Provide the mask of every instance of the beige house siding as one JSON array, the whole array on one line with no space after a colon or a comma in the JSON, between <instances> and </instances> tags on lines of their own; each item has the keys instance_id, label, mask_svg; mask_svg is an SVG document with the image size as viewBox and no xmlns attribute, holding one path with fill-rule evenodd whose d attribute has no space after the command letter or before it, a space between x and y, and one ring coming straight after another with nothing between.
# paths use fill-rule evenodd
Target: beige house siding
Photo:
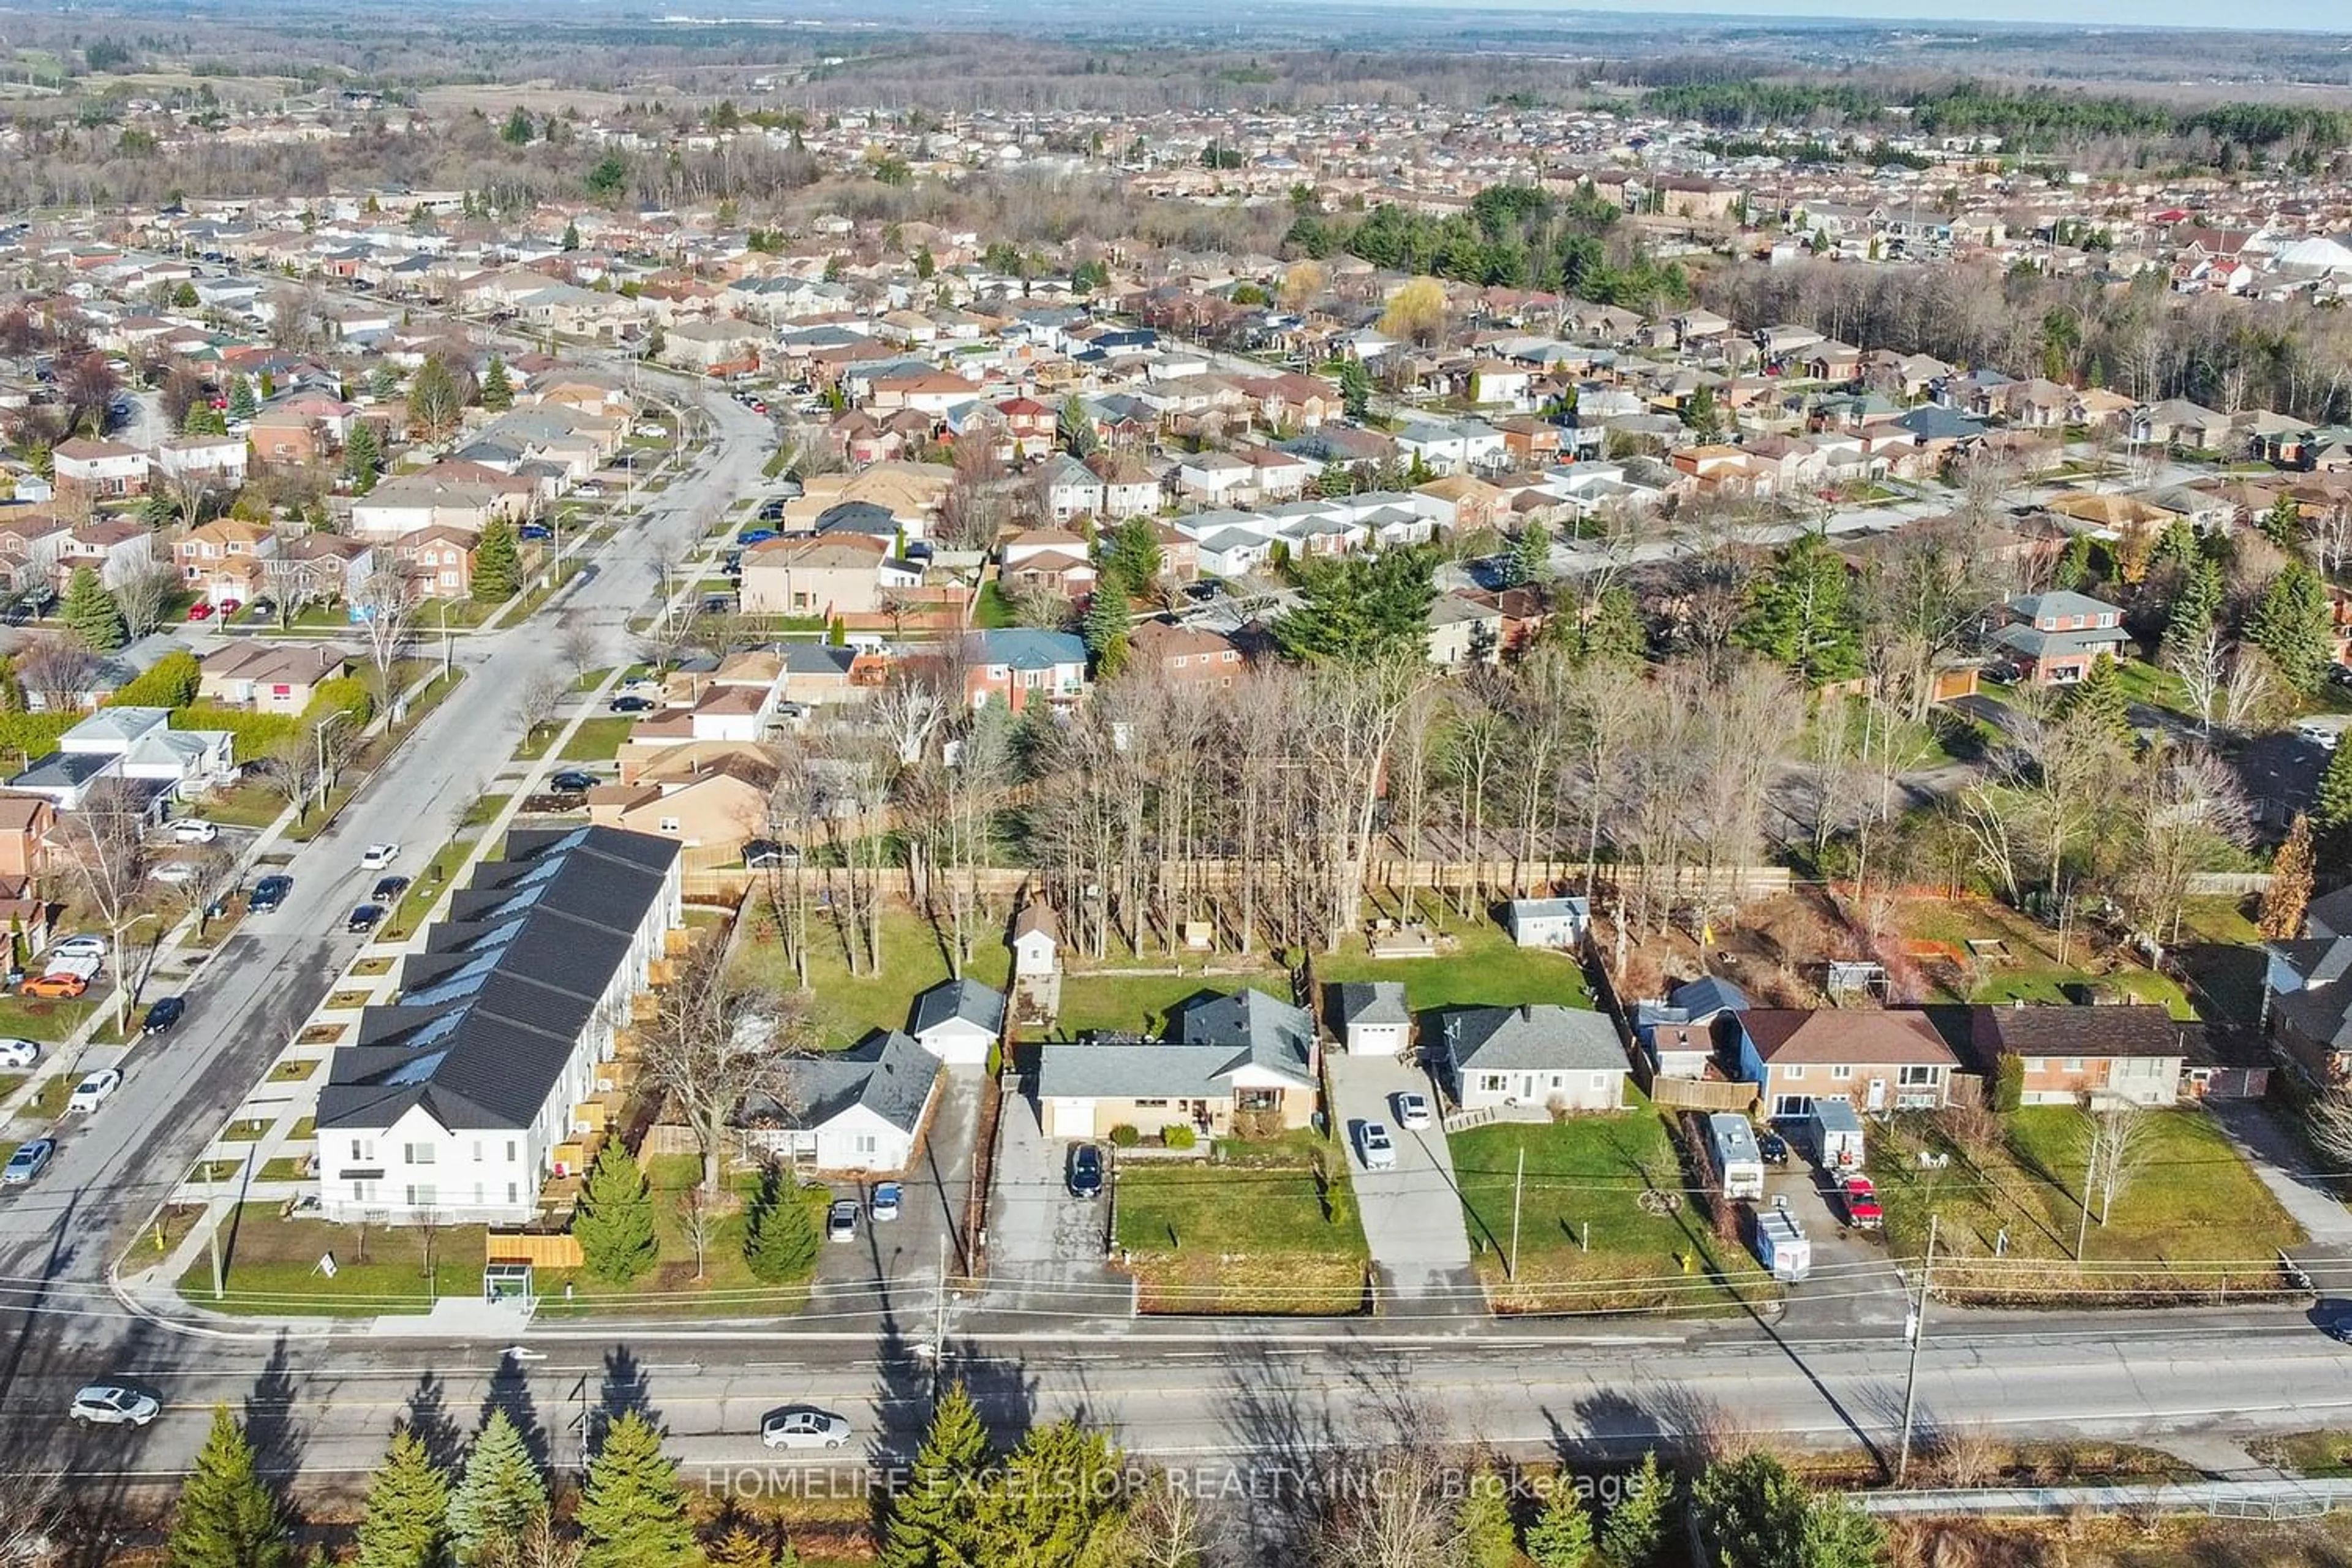
<instances>
[{"instance_id":1,"label":"beige house siding","mask_svg":"<svg viewBox=\"0 0 2352 1568\"><path fill-rule=\"evenodd\" d=\"M1097 1139L1107 1137L1113 1127L1129 1124L1150 1136L1172 1124L1190 1124L1213 1137L1229 1136L1233 1129L1234 1099L1147 1100L1123 1098L1047 1099L1041 1105L1041 1121L1046 1136L1057 1138ZM1287 1131L1310 1126L1316 1098L1313 1091L1303 1087L1274 1090L1245 1091L1271 1097L1281 1114L1281 1127Z\"/></svg>"}]
</instances>

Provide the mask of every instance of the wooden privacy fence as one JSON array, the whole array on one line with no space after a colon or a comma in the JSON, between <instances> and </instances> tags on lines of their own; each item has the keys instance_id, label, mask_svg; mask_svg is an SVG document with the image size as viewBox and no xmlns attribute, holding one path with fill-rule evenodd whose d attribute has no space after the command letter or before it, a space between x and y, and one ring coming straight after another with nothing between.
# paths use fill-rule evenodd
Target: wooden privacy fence
<instances>
[{"instance_id":1,"label":"wooden privacy fence","mask_svg":"<svg viewBox=\"0 0 2352 1568\"><path fill-rule=\"evenodd\" d=\"M486 1262L523 1262L543 1269L577 1269L583 1266L584 1258L578 1238L568 1233L506 1232L491 1230L486 1237Z\"/></svg>"},{"instance_id":2,"label":"wooden privacy fence","mask_svg":"<svg viewBox=\"0 0 2352 1568\"><path fill-rule=\"evenodd\" d=\"M1649 1088L1650 1098L1657 1107L1714 1111L1748 1112L1758 1100L1757 1086L1751 1083L1678 1079L1661 1076L1654 1079Z\"/></svg>"}]
</instances>

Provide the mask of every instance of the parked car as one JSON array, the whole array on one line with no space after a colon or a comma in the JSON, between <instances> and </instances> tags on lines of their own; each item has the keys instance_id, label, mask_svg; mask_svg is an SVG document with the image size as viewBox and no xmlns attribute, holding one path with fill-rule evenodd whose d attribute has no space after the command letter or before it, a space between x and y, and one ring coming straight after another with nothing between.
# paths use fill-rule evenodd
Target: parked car
<instances>
[{"instance_id":1,"label":"parked car","mask_svg":"<svg viewBox=\"0 0 2352 1568\"><path fill-rule=\"evenodd\" d=\"M617 714L639 713L652 710L656 705L651 700L641 696L630 695L620 695L613 698L608 704L609 710Z\"/></svg>"},{"instance_id":2,"label":"parked car","mask_svg":"<svg viewBox=\"0 0 2352 1568\"><path fill-rule=\"evenodd\" d=\"M593 773L575 769L569 769L557 772L550 777L549 787L555 792L572 794L584 793L595 787L601 782Z\"/></svg>"},{"instance_id":3,"label":"parked car","mask_svg":"<svg viewBox=\"0 0 2352 1568\"><path fill-rule=\"evenodd\" d=\"M2352 1312L2335 1317L2323 1324L2323 1331L2340 1343L2352 1345Z\"/></svg>"},{"instance_id":4,"label":"parked car","mask_svg":"<svg viewBox=\"0 0 2352 1568\"><path fill-rule=\"evenodd\" d=\"M203 622L211 619L215 613L215 606L208 601L199 600L190 605L186 614L186 619L191 622Z\"/></svg>"},{"instance_id":5,"label":"parked car","mask_svg":"<svg viewBox=\"0 0 2352 1568\"><path fill-rule=\"evenodd\" d=\"M530 523L520 527L516 531L518 540L530 541L545 541L552 538L552 530L544 524Z\"/></svg>"},{"instance_id":6,"label":"parked car","mask_svg":"<svg viewBox=\"0 0 2352 1568\"><path fill-rule=\"evenodd\" d=\"M142 1036L152 1037L167 1032L177 1025L184 1016L186 1008L184 998L175 995L160 997L148 1007L142 1026Z\"/></svg>"},{"instance_id":7,"label":"parked car","mask_svg":"<svg viewBox=\"0 0 2352 1568\"><path fill-rule=\"evenodd\" d=\"M801 1405L776 1412L764 1419L761 1431L761 1443L768 1448L840 1448L847 1443L852 1436L851 1424L841 1415Z\"/></svg>"},{"instance_id":8,"label":"parked car","mask_svg":"<svg viewBox=\"0 0 2352 1568\"><path fill-rule=\"evenodd\" d=\"M1072 1150L1066 1179L1068 1190L1073 1196L1090 1200L1099 1195L1104 1185L1104 1160L1101 1149L1093 1143L1080 1143Z\"/></svg>"},{"instance_id":9,"label":"parked car","mask_svg":"<svg viewBox=\"0 0 2352 1568\"><path fill-rule=\"evenodd\" d=\"M261 618L274 617L278 612L278 605L274 599L267 595L261 595L252 602L248 609L254 616Z\"/></svg>"},{"instance_id":10,"label":"parked car","mask_svg":"<svg viewBox=\"0 0 2352 1568\"><path fill-rule=\"evenodd\" d=\"M217 613L225 619L235 616L243 606L243 602L234 596L218 601Z\"/></svg>"},{"instance_id":11,"label":"parked car","mask_svg":"<svg viewBox=\"0 0 2352 1568\"><path fill-rule=\"evenodd\" d=\"M218 827L210 821L196 817L179 818L173 824L172 834L175 841L186 844L210 844L218 837Z\"/></svg>"},{"instance_id":12,"label":"parked car","mask_svg":"<svg viewBox=\"0 0 2352 1568\"><path fill-rule=\"evenodd\" d=\"M192 862L181 860L167 860L155 865L149 873L151 879L167 886L184 886L194 881L199 874L199 868Z\"/></svg>"},{"instance_id":13,"label":"parked car","mask_svg":"<svg viewBox=\"0 0 2352 1568\"><path fill-rule=\"evenodd\" d=\"M16 1037L0 1038L0 1068L28 1068L37 1064L41 1052L41 1047L34 1041Z\"/></svg>"},{"instance_id":14,"label":"parked car","mask_svg":"<svg viewBox=\"0 0 2352 1568\"><path fill-rule=\"evenodd\" d=\"M160 1401L152 1394L117 1384L94 1384L83 1387L76 1393L68 1411L70 1420L86 1425L146 1426L161 1414Z\"/></svg>"},{"instance_id":15,"label":"parked car","mask_svg":"<svg viewBox=\"0 0 2352 1568\"><path fill-rule=\"evenodd\" d=\"M119 1068L108 1068L87 1075L72 1090L67 1107L68 1113L88 1113L96 1111L121 1086L124 1077Z\"/></svg>"},{"instance_id":16,"label":"parked car","mask_svg":"<svg viewBox=\"0 0 2352 1568\"><path fill-rule=\"evenodd\" d=\"M760 543L778 537L778 530L763 527L754 527L740 531L736 537L739 545L749 546Z\"/></svg>"},{"instance_id":17,"label":"parked car","mask_svg":"<svg viewBox=\"0 0 2352 1568\"><path fill-rule=\"evenodd\" d=\"M1877 1229L1883 1227L1884 1215L1872 1181L1866 1176L1853 1173L1843 1177L1841 1185L1842 1197L1849 1225L1858 1229Z\"/></svg>"},{"instance_id":18,"label":"parked car","mask_svg":"<svg viewBox=\"0 0 2352 1568\"><path fill-rule=\"evenodd\" d=\"M902 1191L899 1184L893 1182L879 1183L874 1189L869 1203L870 1216L877 1223L887 1223L895 1221L900 1217L902 1203Z\"/></svg>"},{"instance_id":19,"label":"parked car","mask_svg":"<svg viewBox=\"0 0 2352 1568\"><path fill-rule=\"evenodd\" d=\"M411 879L396 875L389 875L379 879L371 891L370 901L388 905L402 896L411 884Z\"/></svg>"},{"instance_id":20,"label":"parked car","mask_svg":"<svg viewBox=\"0 0 2352 1568\"><path fill-rule=\"evenodd\" d=\"M371 902L361 904L352 910L346 921L346 932L362 933L372 931L382 921L384 911L380 905Z\"/></svg>"},{"instance_id":21,"label":"parked car","mask_svg":"<svg viewBox=\"0 0 2352 1568\"><path fill-rule=\"evenodd\" d=\"M55 1155L57 1145L53 1138L45 1137L31 1141L18 1148L0 1172L0 1184L17 1185L28 1184L40 1174Z\"/></svg>"},{"instance_id":22,"label":"parked car","mask_svg":"<svg viewBox=\"0 0 2352 1568\"><path fill-rule=\"evenodd\" d=\"M827 1240L838 1244L855 1241L859 1206L855 1201L844 1199L833 1202L829 1206L826 1228Z\"/></svg>"},{"instance_id":23,"label":"parked car","mask_svg":"<svg viewBox=\"0 0 2352 1568\"><path fill-rule=\"evenodd\" d=\"M1366 1170L1394 1169L1397 1160L1395 1146L1385 1126L1376 1121L1362 1123L1358 1137L1360 1158Z\"/></svg>"},{"instance_id":24,"label":"parked car","mask_svg":"<svg viewBox=\"0 0 2352 1568\"><path fill-rule=\"evenodd\" d=\"M53 944L44 956L53 963L87 959L104 961L110 950L109 938L94 933L83 933L66 938Z\"/></svg>"},{"instance_id":25,"label":"parked car","mask_svg":"<svg viewBox=\"0 0 2352 1568\"><path fill-rule=\"evenodd\" d=\"M256 884L248 901L248 911L255 913L265 912L278 909L290 891L293 880L281 873L261 878Z\"/></svg>"},{"instance_id":26,"label":"parked car","mask_svg":"<svg viewBox=\"0 0 2352 1568\"><path fill-rule=\"evenodd\" d=\"M29 997L68 999L79 997L87 992L89 983L89 977L67 971L56 971L35 977L23 985L22 994Z\"/></svg>"},{"instance_id":27,"label":"parked car","mask_svg":"<svg viewBox=\"0 0 2352 1568\"><path fill-rule=\"evenodd\" d=\"M1785 1165L1790 1158L1789 1143L1780 1133L1767 1130L1757 1133L1758 1152L1766 1164Z\"/></svg>"},{"instance_id":28,"label":"parked car","mask_svg":"<svg viewBox=\"0 0 2352 1568\"><path fill-rule=\"evenodd\" d=\"M363 870L382 870L389 867L399 855L401 846L395 842L381 842L368 846L360 859L360 868Z\"/></svg>"},{"instance_id":29,"label":"parked car","mask_svg":"<svg viewBox=\"0 0 2352 1568\"><path fill-rule=\"evenodd\" d=\"M1419 1093L1404 1092L1396 1096L1395 1111L1400 1126L1407 1130L1427 1130L1433 1124L1431 1107L1426 1097Z\"/></svg>"}]
</instances>

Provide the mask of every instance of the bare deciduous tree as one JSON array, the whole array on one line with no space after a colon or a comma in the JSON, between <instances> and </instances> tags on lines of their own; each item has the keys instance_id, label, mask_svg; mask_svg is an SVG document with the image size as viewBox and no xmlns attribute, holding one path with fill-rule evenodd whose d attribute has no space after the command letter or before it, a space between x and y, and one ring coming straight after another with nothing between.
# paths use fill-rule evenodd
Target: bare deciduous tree
<instances>
[{"instance_id":1,"label":"bare deciduous tree","mask_svg":"<svg viewBox=\"0 0 2352 1568\"><path fill-rule=\"evenodd\" d=\"M702 1188L707 1197L718 1195L728 1125L748 1097L758 1093L782 1101L790 1091L788 1063L793 1052L810 1042L805 1012L793 1000L752 984L729 965L729 943L714 934L695 945L661 996L657 1016L643 1030L640 1046L648 1080L672 1097L695 1136L702 1159Z\"/></svg>"},{"instance_id":2,"label":"bare deciduous tree","mask_svg":"<svg viewBox=\"0 0 2352 1568\"><path fill-rule=\"evenodd\" d=\"M106 777L92 786L79 809L61 814L51 837L53 845L89 906L108 925L117 973L116 1021L118 1031L125 1026L142 968L125 950L124 937L145 891L149 860L144 818L139 802L122 780Z\"/></svg>"},{"instance_id":3,"label":"bare deciduous tree","mask_svg":"<svg viewBox=\"0 0 2352 1568\"><path fill-rule=\"evenodd\" d=\"M79 710L101 667L98 656L78 638L56 633L41 633L27 638L16 652L16 672L26 689L51 712L68 712Z\"/></svg>"},{"instance_id":4,"label":"bare deciduous tree","mask_svg":"<svg viewBox=\"0 0 2352 1568\"><path fill-rule=\"evenodd\" d=\"M385 560L364 576L352 595L352 605L357 612L378 702L388 707L394 693L394 676L396 666L412 643L416 604L409 578L397 563Z\"/></svg>"},{"instance_id":5,"label":"bare deciduous tree","mask_svg":"<svg viewBox=\"0 0 2352 1568\"><path fill-rule=\"evenodd\" d=\"M2154 1118L2158 1113L2138 1102L2110 1096L2084 1107L2084 1125L2080 1135L2086 1168L2086 1190L2096 1207L2095 1216L2102 1228L2108 1225L2113 1202L2126 1194L2139 1175L2148 1167L2156 1152Z\"/></svg>"},{"instance_id":6,"label":"bare deciduous tree","mask_svg":"<svg viewBox=\"0 0 2352 1568\"><path fill-rule=\"evenodd\" d=\"M520 683L517 695L517 711L528 736L533 737L554 718L567 693L566 683L556 671L543 668L533 671Z\"/></svg>"},{"instance_id":7,"label":"bare deciduous tree","mask_svg":"<svg viewBox=\"0 0 2352 1568\"><path fill-rule=\"evenodd\" d=\"M604 644L602 636L595 626L580 616L567 613L560 622L557 641L558 651L573 676L575 684L582 682L602 656Z\"/></svg>"},{"instance_id":8,"label":"bare deciduous tree","mask_svg":"<svg viewBox=\"0 0 2352 1568\"><path fill-rule=\"evenodd\" d=\"M115 602L123 618L127 633L133 639L150 635L163 624L165 608L181 585L179 576L168 566L158 564L132 573L112 590Z\"/></svg>"}]
</instances>

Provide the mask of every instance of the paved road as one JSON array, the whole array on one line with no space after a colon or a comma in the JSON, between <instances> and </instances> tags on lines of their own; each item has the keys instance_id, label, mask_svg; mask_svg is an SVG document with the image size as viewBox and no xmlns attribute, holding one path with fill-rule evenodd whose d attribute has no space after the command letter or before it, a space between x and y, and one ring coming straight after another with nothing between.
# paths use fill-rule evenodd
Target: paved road
<instances>
[{"instance_id":1,"label":"paved road","mask_svg":"<svg viewBox=\"0 0 2352 1568\"><path fill-rule=\"evenodd\" d=\"M432 848L445 842L509 759L520 733L514 696L533 673L560 665L544 614L534 622L464 643L459 658L468 675L457 694L436 709L317 841L289 849L293 891L279 910L248 918L187 985L188 1021L163 1041L131 1052L124 1088L97 1115L67 1126L58 1160L37 1184L0 1196L0 1309L38 1310L49 1283L100 1280L134 1225L170 1190L355 952L361 939L342 933L342 919L376 875L357 868L364 844L390 838L409 847L398 869L412 874ZM772 431L768 423L722 397L708 400L722 438L692 479L679 479L652 502L646 517L596 552L560 607L601 630L609 658L630 652L625 621L658 589L665 551L727 500L755 484ZM51 1322L68 1340L89 1321L68 1317ZM15 1363L0 1348L0 1390Z\"/></svg>"}]
</instances>

